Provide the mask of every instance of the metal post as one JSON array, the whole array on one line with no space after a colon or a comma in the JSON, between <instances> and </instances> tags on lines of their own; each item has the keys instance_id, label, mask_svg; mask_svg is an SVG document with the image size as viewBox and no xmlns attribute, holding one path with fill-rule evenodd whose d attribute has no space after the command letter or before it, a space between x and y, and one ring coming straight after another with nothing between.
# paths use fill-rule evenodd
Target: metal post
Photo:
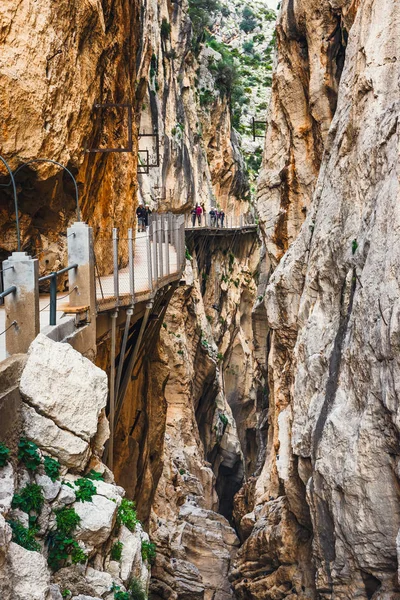
<instances>
[{"instance_id":1,"label":"metal post","mask_svg":"<svg viewBox=\"0 0 400 600\"><path fill-rule=\"evenodd\" d=\"M158 271L158 264L157 257L158 259L157 244L157 234L158 220L155 216L153 223L152 221L152 230L153 252L153 256L154 276L153 280L154 282L153 289L157 289Z\"/></svg>"},{"instance_id":2,"label":"metal post","mask_svg":"<svg viewBox=\"0 0 400 600\"><path fill-rule=\"evenodd\" d=\"M162 279L164 275L163 252L163 217L164 216L160 215L159 220L158 235L159 249L159 273L160 279Z\"/></svg>"},{"instance_id":3,"label":"metal post","mask_svg":"<svg viewBox=\"0 0 400 600\"><path fill-rule=\"evenodd\" d=\"M170 253L169 232L169 216L168 214L165 220L164 225L165 229L164 230L165 232L166 250L165 254L166 258L166 275L170 275Z\"/></svg>"},{"instance_id":4,"label":"metal post","mask_svg":"<svg viewBox=\"0 0 400 600\"><path fill-rule=\"evenodd\" d=\"M119 275L118 252L118 229L113 227L113 256L114 274L113 272L114 280L114 295L118 305L119 299Z\"/></svg>"},{"instance_id":5,"label":"metal post","mask_svg":"<svg viewBox=\"0 0 400 600\"><path fill-rule=\"evenodd\" d=\"M39 269L38 260L30 257L24 252L15 252L2 264L5 291L14 290L4 297L5 319L5 343L7 356L19 353L26 353L31 343L40 331L39 310L39 292L38 273Z\"/></svg>"},{"instance_id":6,"label":"metal post","mask_svg":"<svg viewBox=\"0 0 400 600\"><path fill-rule=\"evenodd\" d=\"M147 255L148 275L148 280L149 288L151 292L153 291L152 270L152 266L151 247L150 240L149 227L147 227L146 230L146 251Z\"/></svg>"},{"instance_id":7,"label":"metal post","mask_svg":"<svg viewBox=\"0 0 400 600\"><path fill-rule=\"evenodd\" d=\"M126 312L126 319L123 339L120 353L119 360L117 375L115 390L115 398L118 399L118 396L121 379L126 349L129 333L130 324L133 313L133 307L129 307Z\"/></svg>"},{"instance_id":8,"label":"metal post","mask_svg":"<svg viewBox=\"0 0 400 600\"><path fill-rule=\"evenodd\" d=\"M56 325L57 298L57 273L53 271L50 281L50 326Z\"/></svg>"},{"instance_id":9,"label":"metal post","mask_svg":"<svg viewBox=\"0 0 400 600\"><path fill-rule=\"evenodd\" d=\"M134 302L135 289L134 274L134 254L133 235L133 231L130 227L128 230L128 244L129 266L129 273L130 291L132 305Z\"/></svg>"},{"instance_id":10,"label":"metal post","mask_svg":"<svg viewBox=\"0 0 400 600\"><path fill-rule=\"evenodd\" d=\"M240 227L243 227L243 216L241 213L240 218Z\"/></svg>"},{"instance_id":11,"label":"metal post","mask_svg":"<svg viewBox=\"0 0 400 600\"><path fill-rule=\"evenodd\" d=\"M111 316L111 358L110 381L110 410L109 417L110 433L108 457L108 465L111 470L113 469L114 441L114 432L115 410L115 366L116 344L116 322L118 314L118 309Z\"/></svg>"}]
</instances>

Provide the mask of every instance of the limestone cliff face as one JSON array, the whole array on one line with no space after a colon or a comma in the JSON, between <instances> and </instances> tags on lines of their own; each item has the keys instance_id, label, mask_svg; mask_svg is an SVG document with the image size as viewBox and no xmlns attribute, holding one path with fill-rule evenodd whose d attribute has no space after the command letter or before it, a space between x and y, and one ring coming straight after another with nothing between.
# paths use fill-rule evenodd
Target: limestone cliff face
<instances>
[{"instance_id":1,"label":"limestone cliff face","mask_svg":"<svg viewBox=\"0 0 400 600\"><path fill-rule=\"evenodd\" d=\"M153 507L150 532L158 548L156 563L152 571L151 593L153 598L166 599L197 598L227 600L233 597L228 577L232 562L240 543L232 526L233 496L240 488L245 478L257 470L257 460L264 449L259 445L262 423L259 417L262 400L263 378L255 356L251 317L251 308L255 300L256 290L252 277L257 265L257 243L252 234L249 239L232 240L216 239L192 245L193 258L186 271L186 285L174 294L163 324L160 351L161 359L169 365L170 373L165 389L167 408L163 471L157 490Z\"/></svg>"},{"instance_id":2,"label":"limestone cliff face","mask_svg":"<svg viewBox=\"0 0 400 600\"><path fill-rule=\"evenodd\" d=\"M238 554L231 578L238 598L393 598L398 596L396 541L399 527L398 462L399 304L398 249L398 102L399 6L392 2L318 2L294 2L283 1L278 29L278 54L259 202L269 260L265 302L269 331L268 377L270 406L267 460L252 493L254 528ZM301 209L304 205L308 209L305 223Z\"/></svg>"},{"instance_id":3,"label":"limestone cliff face","mask_svg":"<svg viewBox=\"0 0 400 600\"><path fill-rule=\"evenodd\" d=\"M172 4L166 1L145 0L142 10L142 40L138 55L138 86L139 134L158 134L159 166L146 169L147 160L152 166L157 163L157 142L155 137L139 137L139 160L142 164L139 170L140 198L152 207L164 210L188 210L197 202L207 209L218 202L225 211L244 213L248 210L247 202L241 205L236 202L248 192L248 185L244 172L244 165L231 124L228 98L218 91L208 66L210 55L219 55L206 47L198 55L193 50L192 29L187 2ZM200 90L205 87L214 93L214 101L205 107L200 105Z\"/></svg>"},{"instance_id":4,"label":"limestone cliff face","mask_svg":"<svg viewBox=\"0 0 400 600\"><path fill-rule=\"evenodd\" d=\"M131 103L135 109L136 56L139 39L139 2L85 0L73 3L63 0L56 5L49 0L38 4L25 1L16 6L8 0L0 6L0 99L2 107L2 126L0 136L0 153L9 161L13 171L24 162L40 157L53 159L67 166L78 180L83 218L93 225L95 233L109 231L114 225L125 229L133 224L136 183L136 152L128 154L88 154L84 150L95 147L121 147L126 145L128 130L126 111L109 109L102 111L94 108L94 103ZM41 269L53 269L63 260L65 249L60 233L65 234L68 222L76 217L74 188L68 175L53 165L42 164L26 167L17 175L23 247L35 254L41 250ZM15 216L12 196L8 188L1 188L0 207L1 255L16 249ZM8 176L2 175L2 183L8 182Z\"/></svg>"}]
</instances>

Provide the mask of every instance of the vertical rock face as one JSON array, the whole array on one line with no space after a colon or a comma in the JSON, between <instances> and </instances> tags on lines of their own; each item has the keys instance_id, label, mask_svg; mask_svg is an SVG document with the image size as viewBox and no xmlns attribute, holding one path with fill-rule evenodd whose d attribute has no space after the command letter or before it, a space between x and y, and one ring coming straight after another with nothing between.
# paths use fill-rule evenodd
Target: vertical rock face
<instances>
[{"instance_id":1,"label":"vertical rock face","mask_svg":"<svg viewBox=\"0 0 400 600\"><path fill-rule=\"evenodd\" d=\"M323 598L390 598L399 595L396 543L399 527L398 458L399 313L398 240L399 221L398 150L398 106L399 6L392 2L330 2L283 2L278 30L278 58L259 200L264 238L272 268L292 244L272 274L271 268L265 296L269 333L268 377L270 406L267 457L253 495L254 528L238 554L231 578L238 598L316 597ZM300 202L310 207L303 227ZM303 70L292 63L301 55ZM281 181L283 168L288 168L289 177ZM346 44L342 70L338 62Z\"/></svg>"},{"instance_id":2,"label":"vertical rock face","mask_svg":"<svg viewBox=\"0 0 400 600\"><path fill-rule=\"evenodd\" d=\"M244 166L235 134L232 130L228 98L218 91L208 65L210 58L219 57L218 53L206 47L198 54L193 49L192 29L187 3L171 3L164 1L146 0L143 5L142 22L143 37L138 56L139 133L147 135L158 133L159 166L146 169L147 159L152 166L157 163L157 143L155 138L139 137L139 159L142 163L139 179L141 199L152 206L168 210L189 209L197 202L206 208L216 201L226 210L245 213L249 207L246 202L241 206L236 202L248 192L248 185L244 171ZM215 92L215 100L207 106L201 106L200 97L202 86L210 87Z\"/></svg>"},{"instance_id":3,"label":"vertical rock face","mask_svg":"<svg viewBox=\"0 0 400 600\"><path fill-rule=\"evenodd\" d=\"M124 229L133 222L134 212L132 203L136 184L136 154L85 154L85 148L126 146L128 126L126 112L108 109L103 112L93 107L95 103L135 103L135 61L138 43L139 17L139 3L87 0L77 3L62 0L56 4L46 0L39 5L25 0L15 7L13 2L6 0L0 8L0 44L2 48L0 62L0 97L2 108L2 127L0 135L0 152L15 170L21 163L40 157L53 159L67 166L78 179L83 215L95 229L104 231L117 223ZM47 164L27 166L17 176L23 247L30 250L43 251L42 266L50 269L63 258L64 247L58 232L65 233L68 221L75 216L75 191L70 177L56 166ZM1 252L6 253L16 249L15 216L12 196L7 188L2 188L0 199ZM8 180L8 175L1 178L3 183Z\"/></svg>"},{"instance_id":4,"label":"vertical rock face","mask_svg":"<svg viewBox=\"0 0 400 600\"><path fill-rule=\"evenodd\" d=\"M163 471L153 505L150 532L158 548L156 563L152 571L151 593L154 598L183 600L188 598L228 600L233 597L228 575L240 542L231 525L233 521L233 496L240 489L245 476L253 474L257 468L257 460L263 451L258 442L262 423L258 416L263 386L262 374L254 355L253 334L250 312L256 296L252 275L257 265L257 254L254 236L247 240L200 239L191 246L193 270L189 262L185 276L187 285L175 293L163 323L159 358L171 367L165 390L167 408Z\"/></svg>"}]
</instances>

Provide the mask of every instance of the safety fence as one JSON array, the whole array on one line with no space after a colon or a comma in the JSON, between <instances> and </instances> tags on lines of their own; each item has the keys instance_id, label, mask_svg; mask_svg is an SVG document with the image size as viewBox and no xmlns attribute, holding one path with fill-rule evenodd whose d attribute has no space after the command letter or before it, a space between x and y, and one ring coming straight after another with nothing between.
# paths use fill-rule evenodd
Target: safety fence
<instances>
[{"instance_id":1,"label":"safety fence","mask_svg":"<svg viewBox=\"0 0 400 600\"><path fill-rule=\"evenodd\" d=\"M239 229L250 226L255 226L256 224L254 216L250 214L244 215L239 215L225 214L221 217L219 213L214 215L209 213L201 212L203 213L185 215L185 229L197 229L201 228L222 229Z\"/></svg>"},{"instance_id":2,"label":"safety fence","mask_svg":"<svg viewBox=\"0 0 400 600\"><path fill-rule=\"evenodd\" d=\"M184 220L183 215L174 215L170 213L152 215L149 226L135 236L133 230L129 228L127 237L120 237L118 229L113 229L112 237L97 239L95 246L96 284L97 311L108 310L111 301L115 306L133 304L137 301L149 298L170 281L177 279L183 271L185 260L185 243Z\"/></svg>"}]
</instances>

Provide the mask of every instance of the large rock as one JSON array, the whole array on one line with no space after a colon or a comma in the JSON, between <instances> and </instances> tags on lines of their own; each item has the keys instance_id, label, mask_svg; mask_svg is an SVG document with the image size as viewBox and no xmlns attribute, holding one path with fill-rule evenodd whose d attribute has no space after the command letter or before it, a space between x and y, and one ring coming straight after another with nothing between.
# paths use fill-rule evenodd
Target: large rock
<instances>
[{"instance_id":1,"label":"large rock","mask_svg":"<svg viewBox=\"0 0 400 600\"><path fill-rule=\"evenodd\" d=\"M10 509L13 496L14 492L14 473L12 465L8 462L4 467L0 468L0 512L5 512Z\"/></svg>"},{"instance_id":2,"label":"large rock","mask_svg":"<svg viewBox=\"0 0 400 600\"><path fill-rule=\"evenodd\" d=\"M23 403L22 410L22 415L24 431L26 436L40 447L58 459L62 464L74 469L83 470L89 458L90 450L88 443L79 437L57 426L52 420L41 415L33 408Z\"/></svg>"},{"instance_id":3,"label":"large rock","mask_svg":"<svg viewBox=\"0 0 400 600\"><path fill-rule=\"evenodd\" d=\"M123 581L126 582L130 579L135 562L141 561L141 537L138 525L136 531L132 532L122 525L119 535L119 541L123 543L123 545L120 563L120 576Z\"/></svg>"},{"instance_id":4,"label":"large rock","mask_svg":"<svg viewBox=\"0 0 400 600\"><path fill-rule=\"evenodd\" d=\"M97 547L106 541L110 534L114 524L116 515L117 507L116 503L100 495L94 495L91 502L75 502L74 507L76 512L81 519L80 523L76 531L76 538L85 542L92 546Z\"/></svg>"},{"instance_id":5,"label":"large rock","mask_svg":"<svg viewBox=\"0 0 400 600\"><path fill-rule=\"evenodd\" d=\"M11 541L8 553L9 568L9 576L12 580L13 590L12 600L49 600L50 592L50 572L47 566L46 559L41 553L27 550Z\"/></svg>"},{"instance_id":6,"label":"large rock","mask_svg":"<svg viewBox=\"0 0 400 600\"><path fill-rule=\"evenodd\" d=\"M57 480L52 482L51 478L44 474L40 475L38 473L35 477L36 483L41 486L45 500L50 501L54 500L57 496L61 488L61 482Z\"/></svg>"},{"instance_id":7,"label":"large rock","mask_svg":"<svg viewBox=\"0 0 400 600\"><path fill-rule=\"evenodd\" d=\"M103 595L110 591L112 587L113 580L110 574L106 572L97 570L90 567L89 566L86 572L85 577L87 581L92 587L97 595L103 597Z\"/></svg>"},{"instance_id":8,"label":"large rock","mask_svg":"<svg viewBox=\"0 0 400 600\"><path fill-rule=\"evenodd\" d=\"M105 372L100 369L67 344L54 342L40 333L31 345L28 355L28 359L21 378L20 389L22 395L43 414L49 417L60 427L69 431L88 442L97 433L99 416L107 401L108 389L107 376Z\"/></svg>"}]
</instances>

